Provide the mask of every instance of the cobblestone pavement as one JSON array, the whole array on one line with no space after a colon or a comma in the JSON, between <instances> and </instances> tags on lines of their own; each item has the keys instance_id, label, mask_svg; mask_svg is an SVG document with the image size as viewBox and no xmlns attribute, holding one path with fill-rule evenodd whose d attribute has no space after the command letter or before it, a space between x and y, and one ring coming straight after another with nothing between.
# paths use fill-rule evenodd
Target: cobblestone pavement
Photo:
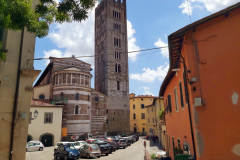
<instances>
[{"instance_id":1,"label":"cobblestone pavement","mask_svg":"<svg viewBox=\"0 0 240 160\"><path fill-rule=\"evenodd\" d=\"M144 150L143 143L145 139L141 138L136 142L130 146L125 149L120 149L107 156L104 155L100 157L99 160L143 160L144 158ZM54 160L53 157L53 153L54 147L45 147L43 151L40 151L26 152L26 160ZM85 159L87 158L82 158L82 157L78 160ZM94 158L94 159L98 159L99 158ZM148 146L147 149L148 151Z\"/></svg>"}]
</instances>

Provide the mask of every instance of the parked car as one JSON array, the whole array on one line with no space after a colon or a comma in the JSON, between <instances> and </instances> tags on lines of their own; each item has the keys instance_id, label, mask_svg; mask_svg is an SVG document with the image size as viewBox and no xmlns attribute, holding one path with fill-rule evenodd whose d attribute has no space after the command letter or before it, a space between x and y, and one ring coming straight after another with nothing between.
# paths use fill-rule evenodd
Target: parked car
<instances>
[{"instance_id":1,"label":"parked car","mask_svg":"<svg viewBox=\"0 0 240 160\"><path fill-rule=\"evenodd\" d=\"M58 143L54 146L54 150L55 152L57 148L62 145L67 145L68 144L73 146L73 143L72 145L73 142L56 142Z\"/></svg>"},{"instance_id":2,"label":"parked car","mask_svg":"<svg viewBox=\"0 0 240 160\"><path fill-rule=\"evenodd\" d=\"M101 154L101 151L98 145L96 144L84 144L86 145L82 145L79 150L80 152L80 156L87 157L88 159L92 157L96 157L100 158Z\"/></svg>"},{"instance_id":3,"label":"parked car","mask_svg":"<svg viewBox=\"0 0 240 160\"><path fill-rule=\"evenodd\" d=\"M44 145L39 141L29 141L26 145L26 152L29 151L38 151L36 150L41 151L44 149Z\"/></svg>"},{"instance_id":4,"label":"parked car","mask_svg":"<svg viewBox=\"0 0 240 160\"><path fill-rule=\"evenodd\" d=\"M119 147L120 149L120 147L124 149L127 147L127 144L125 140L123 139L115 139L117 140L113 140L118 143Z\"/></svg>"},{"instance_id":5,"label":"parked car","mask_svg":"<svg viewBox=\"0 0 240 160\"><path fill-rule=\"evenodd\" d=\"M100 147L101 153L101 154L105 154L107 157L110 152L110 149L108 143L106 142L95 142L95 144L96 144Z\"/></svg>"},{"instance_id":6,"label":"parked car","mask_svg":"<svg viewBox=\"0 0 240 160\"><path fill-rule=\"evenodd\" d=\"M113 147L113 151L116 151L119 147L120 146L115 144L117 143L114 141L108 141L109 144L111 144L109 145Z\"/></svg>"},{"instance_id":7,"label":"parked car","mask_svg":"<svg viewBox=\"0 0 240 160\"><path fill-rule=\"evenodd\" d=\"M79 142L72 142L73 146L77 149L79 149L81 146ZM86 142L85 141L85 143L86 143Z\"/></svg>"},{"instance_id":8,"label":"parked car","mask_svg":"<svg viewBox=\"0 0 240 160\"><path fill-rule=\"evenodd\" d=\"M77 158L77 160L80 156L80 154L78 150L73 146L69 144L65 145L62 145L57 148L54 154L54 159L58 159L58 157L63 158L65 159L63 160L67 160L71 158Z\"/></svg>"},{"instance_id":9,"label":"parked car","mask_svg":"<svg viewBox=\"0 0 240 160\"><path fill-rule=\"evenodd\" d=\"M87 144L92 144L93 141L96 141L96 139L87 139L85 142L89 143Z\"/></svg>"},{"instance_id":10,"label":"parked car","mask_svg":"<svg viewBox=\"0 0 240 160\"><path fill-rule=\"evenodd\" d=\"M128 146L132 145L131 144L130 138L128 137L122 137L119 139L124 139L126 141L127 145Z\"/></svg>"},{"instance_id":11,"label":"parked car","mask_svg":"<svg viewBox=\"0 0 240 160\"><path fill-rule=\"evenodd\" d=\"M89 144L87 142L83 141L76 141L80 143L80 146L87 144Z\"/></svg>"}]
</instances>

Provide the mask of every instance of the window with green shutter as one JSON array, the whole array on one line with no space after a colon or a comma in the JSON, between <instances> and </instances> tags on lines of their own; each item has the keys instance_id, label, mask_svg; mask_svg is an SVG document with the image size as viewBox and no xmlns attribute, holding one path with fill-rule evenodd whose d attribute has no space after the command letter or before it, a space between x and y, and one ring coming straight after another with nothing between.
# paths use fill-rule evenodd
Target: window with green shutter
<instances>
[{"instance_id":1,"label":"window with green shutter","mask_svg":"<svg viewBox=\"0 0 240 160\"><path fill-rule=\"evenodd\" d=\"M181 106L184 107L183 94L182 89L182 85L180 81L179 84L180 92Z\"/></svg>"},{"instance_id":2,"label":"window with green shutter","mask_svg":"<svg viewBox=\"0 0 240 160\"><path fill-rule=\"evenodd\" d=\"M141 104L141 109L144 109L144 104Z\"/></svg>"}]
</instances>

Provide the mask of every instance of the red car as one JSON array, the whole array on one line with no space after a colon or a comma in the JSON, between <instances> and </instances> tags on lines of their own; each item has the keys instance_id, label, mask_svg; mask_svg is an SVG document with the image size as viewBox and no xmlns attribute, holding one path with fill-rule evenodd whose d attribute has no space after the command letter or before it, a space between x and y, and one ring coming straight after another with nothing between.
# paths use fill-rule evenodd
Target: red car
<instances>
[{"instance_id":1,"label":"red car","mask_svg":"<svg viewBox=\"0 0 240 160\"><path fill-rule=\"evenodd\" d=\"M87 144L92 144L93 141L96 141L96 139L87 139L85 142L89 143Z\"/></svg>"}]
</instances>

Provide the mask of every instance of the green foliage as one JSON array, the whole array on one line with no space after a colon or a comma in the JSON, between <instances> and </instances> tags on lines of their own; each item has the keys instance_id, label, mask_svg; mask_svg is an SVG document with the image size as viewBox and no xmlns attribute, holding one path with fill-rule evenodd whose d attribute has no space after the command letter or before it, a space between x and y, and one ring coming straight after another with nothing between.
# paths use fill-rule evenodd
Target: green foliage
<instances>
[{"instance_id":1,"label":"green foliage","mask_svg":"<svg viewBox=\"0 0 240 160\"><path fill-rule=\"evenodd\" d=\"M183 151L181 147L177 149L178 154L183 154Z\"/></svg>"},{"instance_id":2,"label":"green foliage","mask_svg":"<svg viewBox=\"0 0 240 160\"><path fill-rule=\"evenodd\" d=\"M152 159L155 159L156 157L156 155L154 154L152 154L150 155Z\"/></svg>"},{"instance_id":3,"label":"green foliage","mask_svg":"<svg viewBox=\"0 0 240 160\"><path fill-rule=\"evenodd\" d=\"M1 51L0 52L0 60L6 61L6 53ZM0 50L2 47L2 43L0 41Z\"/></svg>"},{"instance_id":4,"label":"green foliage","mask_svg":"<svg viewBox=\"0 0 240 160\"><path fill-rule=\"evenodd\" d=\"M160 110L158 114L159 119L163 120L162 119L164 118L165 114L164 110Z\"/></svg>"},{"instance_id":5,"label":"green foliage","mask_svg":"<svg viewBox=\"0 0 240 160\"><path fill-rule=\"evenodd\" d=\"M21 30L26 27L29 32L35 33L37 37L41 38L48 35L49 29L49 25L55 23L59 23L75 21L80 22L88 18L88 14L94 6L97 0L65 0L61 1L57 4L54 0L40 0L39 4L35 4L34 0L0 0L0 28L4 28L16 31Z\"/></svg>"}]
</instances>

